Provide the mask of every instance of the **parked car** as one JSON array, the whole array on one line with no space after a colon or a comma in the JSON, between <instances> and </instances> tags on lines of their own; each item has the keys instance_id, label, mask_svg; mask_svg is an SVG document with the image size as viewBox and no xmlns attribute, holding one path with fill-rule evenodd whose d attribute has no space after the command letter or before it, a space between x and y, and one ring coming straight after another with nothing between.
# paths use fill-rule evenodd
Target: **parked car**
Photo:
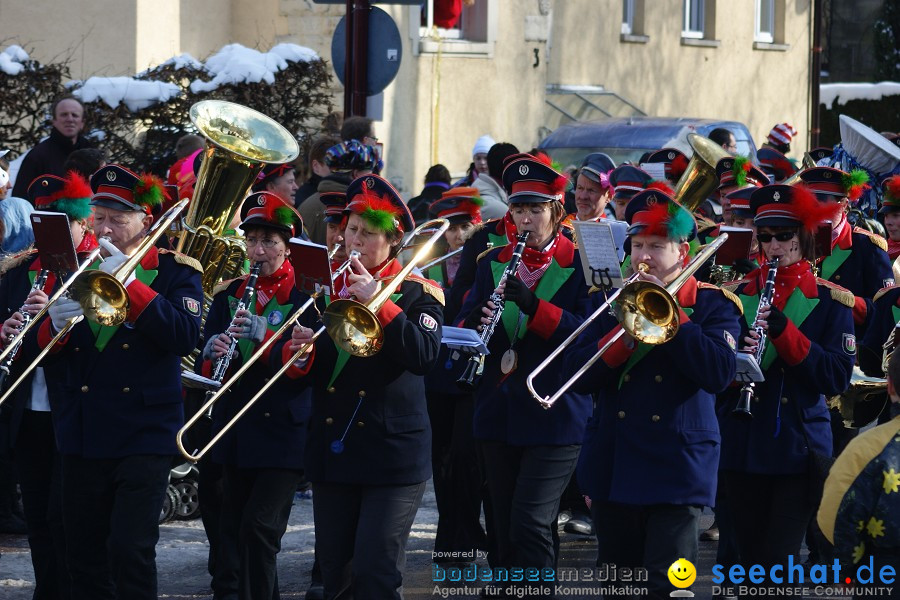
<instances>
[{"instance_id":1,"label":"parked car","mask_svg":"<svg viewBox=\"0 0 900 600\"><path fill-rule=\"evenodd\" d=\"M687 142L687 134L693 132L707 137L711 131L720 127L730 130L735 136L738 154L748 156L756 164L756 146L746 126L741 122L690 118L641 117L634 116L573 123L561 126L548 135L538 146L564 167L571 165L580 165L584 156L593 152L604 152L612 158L617 165L627 162L637 164L644 153L668 147L677 148L689 156L693 153Z\"/></svg>"}]
</instances>

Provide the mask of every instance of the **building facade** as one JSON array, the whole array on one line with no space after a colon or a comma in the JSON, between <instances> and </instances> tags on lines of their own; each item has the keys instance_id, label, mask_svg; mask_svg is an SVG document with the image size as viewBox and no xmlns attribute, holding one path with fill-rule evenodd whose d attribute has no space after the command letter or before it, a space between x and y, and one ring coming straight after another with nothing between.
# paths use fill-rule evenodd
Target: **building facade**
<instances>
[{"instance_id":1,"label":"building facade","mask_svg":"<svg viewBox=\"0 0 900 600\"><path fill-rule=\"evenodd\" d=\"M799 131L794 154L807 147L810 117L809 87L812 0L431 0L420 6L377 4L394 18L402 40L400 72L383 94L383 114L375 129L385 148L386 175L408 197L418 193L427 168L438 161L459 175L468 167L474 141L484 133L528 151L547 131L572 117L632 114L730 119L745 122L759 145L775 123L789 122ZM318 4L308 0L67 0L0 0L0 21L7 23L5 42L21 44L37 61L49 62L60 56L70 56L73 77L132 75L183 52L202 60L224 45L235 42L265 51L277 43L288 42L310 47L330 62L332 33L344 11L344 4ZM456 27L440 28L434 25L435 14L457 1L464 7ZM342 107L341 85L334 79L335 107Z\"/></svg>"}]
</instances>

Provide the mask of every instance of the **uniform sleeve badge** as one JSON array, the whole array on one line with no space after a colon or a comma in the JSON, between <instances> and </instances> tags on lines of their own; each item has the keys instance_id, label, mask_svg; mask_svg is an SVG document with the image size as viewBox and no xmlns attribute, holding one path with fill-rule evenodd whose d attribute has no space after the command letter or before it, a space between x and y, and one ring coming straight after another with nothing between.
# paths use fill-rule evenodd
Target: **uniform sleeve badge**
<instances>
[{"instance_id":1,"label":"uniform sleeve badge","mask_svg":"<svg viewBox=\"0 0 900 600\"><path fill-rule=\"evenodd\" d=\"M200 304L198 300L194 298L188 297L183 297L183 304L185 309L191 314L195 316L199 316L201 311L200 310Z\"/></svg>"},{"instance_id":2,"label":"uniform sleeve badge","mask_svg":"<svg viewBox=\"0 0 900 600\"><path fill-rule=\"evenodd\" d=\"M843 350L846 354L851 355L855 355L857 351L855 335L850 333L843 333Z\"/></svg>"},{"instance_id":3,"label":"uniform sleeve badge","mask_svg":"<svg viewBox=\"0 0 900 600\"><path fill-rule=\"evenodd\" d=\"M884 279L883 282L883 287L885 288L892 287L894 286L896 282L893 278L888 278L890 279Z\"/></svg>"},{"instance_id":4,"label":"uniform sleeve badge","mask_svg":"<svg viewBox=\"0 0 900 600\"><path fill-rule=\"evenodd\" d=\"M733 336L729 331L725 330L724 333L724 337L727 343L732 350L735 351L737 350L737 345L735 340Z\"/></svg>"},{"instance_id":5,"label":"uniform sleeve badge","mask_svg":"<svg viewBox=\"0 0 900 600\"><path fill-rule=\"evenodd\" d=\"M284 319L282 312L277 310L272 310L269 314L267 318L267 322L269 325L276 326L280 324Z\"/></svg>"},{"instance_id":6,"label":"uniform sleeve badge","mask_svg":"<svg viewBox=\"0 0 900 600\"><path fill-rule=\"evenodd\" d=\"M419 322L423 329L430 331L435 331L438 325L436 320L430 315L423 312L420 316Z\"/></svg>"}]
</instances>

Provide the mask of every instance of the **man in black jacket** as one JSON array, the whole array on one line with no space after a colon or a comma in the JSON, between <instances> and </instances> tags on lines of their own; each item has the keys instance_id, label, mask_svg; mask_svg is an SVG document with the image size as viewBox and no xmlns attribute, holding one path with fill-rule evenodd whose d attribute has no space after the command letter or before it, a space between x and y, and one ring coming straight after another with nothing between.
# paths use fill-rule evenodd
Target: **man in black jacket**
<instances>
[{"instance_id":1,"label":"man in black jacket","mask_svg":"<svg viewBox=\"0 0 900 600\"><path fill-rule=\"evenodd\" d=\"M91 146L81 133L84 127L84 108L80 101L70 95L56 100L51 108L52 120L52 128L48 138L40 142L30 150L23 160L18 172L13 190L13 196L26 198L28 186L36 177L46 174L65 176L63 165L69 154L75 150Z\"/></svg>"}]
</instances>

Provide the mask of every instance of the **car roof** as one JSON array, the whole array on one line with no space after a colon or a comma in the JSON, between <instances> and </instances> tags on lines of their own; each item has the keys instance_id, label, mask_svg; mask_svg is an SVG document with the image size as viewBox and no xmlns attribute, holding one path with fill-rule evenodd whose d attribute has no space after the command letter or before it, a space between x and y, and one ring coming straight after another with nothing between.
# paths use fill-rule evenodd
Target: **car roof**
<instances>
[{"instance_id":1,"label":"car roof","mask_svg":"<svg viewBox=\"0 0 900 600\"><path fill-rule=\"evenodd\" d=\"M552 156L557 154L554 150L571 149L586 154L592 151L602 151L612 155L618 164L623 160L635 161L644 152L668 147L677 148L689 156L693 153L687 142L687 134L691 132L706 136L717 127L723 127L733 132L741 154L748 154L755 163L756 146L747 128L743 123L735 121L679 117L620 117L573 123L562 125L551 133L540 143L539 148L547 150Z\"/></svg>"}]
</instances>

